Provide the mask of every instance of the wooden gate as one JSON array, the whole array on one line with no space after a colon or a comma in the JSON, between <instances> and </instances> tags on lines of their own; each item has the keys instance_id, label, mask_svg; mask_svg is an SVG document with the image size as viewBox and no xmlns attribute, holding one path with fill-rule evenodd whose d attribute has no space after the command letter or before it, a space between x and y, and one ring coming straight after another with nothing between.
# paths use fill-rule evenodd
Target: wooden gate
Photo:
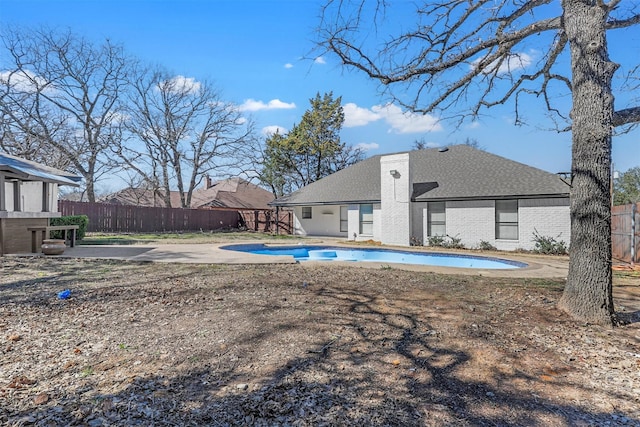
<instances>
[{"instance_id":1,"label":"wooden gate","mask_svg":"<svg viewBox=\"0 0 640 427\"><path fill-rule=\"evenodd\" d=\"M640 262L640 232L638 224L640 220L640 203L631 204L612 207L612 258L632 264Z\"/></svg>"}]
</instances>

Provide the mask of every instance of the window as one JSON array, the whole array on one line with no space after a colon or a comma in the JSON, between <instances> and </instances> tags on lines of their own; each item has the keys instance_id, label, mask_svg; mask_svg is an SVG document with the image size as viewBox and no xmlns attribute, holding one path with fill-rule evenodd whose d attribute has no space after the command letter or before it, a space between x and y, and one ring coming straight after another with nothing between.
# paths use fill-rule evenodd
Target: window
<instances>
[{"instance_id":1,"label":"window","mask_svg":"<svg viewBox=\"0 0 640 427\"><path fill-rule=\"evenodd\" d=\"M373 204L361 204L360 207L360 235L373 235Z\"/></svg>"},{"instance_id":2,"label":"window","mask_svg":"<svg viewBox=\"0 0 640 427\"><path fill-rule=\"evenodd\" d=\"M514 240L518 240L518 200L496 200L495 205L495 212L496 230L495 228L496 239Z\"/></svg>"},{"instance_id":3,"label":"window","mask_svg":"<svg viewBox=\"0 0 640 427\"><path fill-rule=\"evenodd\" d=\"M445 202L428 202L427 209L427 229L428 236L446 236L446 207Z\"/></svg>"},{"instance_id":4,"label":"window","mask_svg":"<svg viewBox=\"0 0 640 427\"><path fill-rule=\"evenodd\" d=\"M5 176L1 174L0 175L0 211L5 211L7 210L6 205L6 193L7 191L5 182Z\"/></svg>"},{"instance_id":5,"label":"window","mask_svg":"<svg viewBox=\"0 0 640 427\"><path fill-rule=\"evenodd\" d=\"M50 196L49 192L50 186L47 182L43 182L42 185L42 212L49 212L49 196Z\"/></svg>"},{"instance_id":6,"label":"window","mask_svg":"<svg viewBox=\"0 0 640 427\"><path fill-rule=\"evenodd\" d=\"M348 206L340 206L340 232L348 232Z\"/></svg>"},{"instance_id":7,"label":"window","mask_svg":"<svg viewBox=\"0 0 640 427\"><path fill-rule=\"evenodd\" d=\"M21 182L17 180L16 179L13 183L14 208L13 210L17 212L22 211L21 198Z\"/></svg>"},{"instance_id":8,"label":"window","mask_svg":"<svg viewBox=\"0 0 640 427\"><path fill-rule=\"evenodd\" d=\"M312 217L312 207L302 207L302 218L305 219L311 219Z\"/></svg>"}]
</instances>

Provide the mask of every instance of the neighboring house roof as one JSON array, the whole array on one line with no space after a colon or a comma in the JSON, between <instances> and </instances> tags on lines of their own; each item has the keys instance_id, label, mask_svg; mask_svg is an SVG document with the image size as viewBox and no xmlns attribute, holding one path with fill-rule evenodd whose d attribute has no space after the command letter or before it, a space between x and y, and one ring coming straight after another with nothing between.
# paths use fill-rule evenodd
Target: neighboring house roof
<instances>
[{"instance_id":1,"label":"neighboring house roof","mask_svg":"<svg viewBox=\"0 0 640 427\"><path fill-rule=\"evenodd\" d=\"M218 207L245 209L270 209L268 204L275 199L272 193L260 187L241 178L236 177L207 184L206 188L195 189L192 195L191 208ZM101 198L101 202L116 204L146 206L165 206L162 197L154 194L152 190L146 189L128 188ZM179 192L172 191L170 195L172 207L177 207L181 205Z\"/></svg>"},{"instance_id":2,"label":"neighboring house roof","mask_svg":"<svg viewBox=\"0 0 640 427\"><path fill-rule=\"evenodd\" d=\"M412 168L412 201L459 200L497 198L568 197L570 187L557 175L465 145L456 145L443 149L432 149L409 151ZM272 205L281 206L328 204L371 203L380 202L381 181L380 160L383 155L377 155L323 178L273 202Z\"/></svg>"},{"instance_id":3,"label":"neighboring house roof","mask_svg":"<svg viewBox=\"0 0 640 427\"><path fill-rule=\"evenodd\" d=\"M55 183L62 185L78 186L78 182L83 178L65 171L50 167L31 161L3 153L0 153L0 172L7 176L17 178L26 181L39 181Z\"/></svg>"},{"instance_id":4,"label":"neighboring house roof","mask_svg":"<svg viewBox=\"0 0 640 427\"><path fill-rule=\"evenodd\" d=\"M226 180L215 182L208 188L201 189L194 192L192 199L192 207L225 207L245 209L270 209L269 205L274 199L273 193L241 178L235 177Z\"/></svg>"}]
</instances>

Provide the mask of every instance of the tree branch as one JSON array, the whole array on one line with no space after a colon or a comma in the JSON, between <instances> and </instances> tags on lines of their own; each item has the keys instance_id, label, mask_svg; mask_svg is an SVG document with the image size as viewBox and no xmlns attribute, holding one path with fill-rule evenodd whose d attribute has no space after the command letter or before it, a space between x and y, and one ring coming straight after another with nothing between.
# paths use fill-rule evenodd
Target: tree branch
<instances>
[{"instance_id":1,"label":"tree branch","mask_svg":"<svg viewBox=\"0 0 640 427\"><path fill-rule=\"evenodd\" d=\"M626 109L615 111L613 117L613 126L616 127L628 124L636 123L640 123L640 107L632 107Z\"/></svg>"}]
</instances>

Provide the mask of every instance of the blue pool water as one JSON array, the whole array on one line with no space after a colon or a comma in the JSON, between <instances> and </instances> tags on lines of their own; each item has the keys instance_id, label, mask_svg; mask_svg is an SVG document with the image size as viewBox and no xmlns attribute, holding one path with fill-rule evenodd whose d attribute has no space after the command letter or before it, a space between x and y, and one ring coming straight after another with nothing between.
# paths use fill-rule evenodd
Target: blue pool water
<instances>
[{"instance_id":1,"label":"blue pool water","mask_svg":"<svg viewBox=\"0 0 640 427\"><path fill-rule=\"evenodd\" d=\"M514 269L526 267L526 263L496 258L468 255L425 252L415 252L399 250L358 248L354 249L341 247L308 245L302 246L267 246L263 244L239 244L220 247L221 249L238 251L256 254L290 256L299 261L344 261L396 263L466 268L489 269Z\"/></svg>"}]
</instances>

